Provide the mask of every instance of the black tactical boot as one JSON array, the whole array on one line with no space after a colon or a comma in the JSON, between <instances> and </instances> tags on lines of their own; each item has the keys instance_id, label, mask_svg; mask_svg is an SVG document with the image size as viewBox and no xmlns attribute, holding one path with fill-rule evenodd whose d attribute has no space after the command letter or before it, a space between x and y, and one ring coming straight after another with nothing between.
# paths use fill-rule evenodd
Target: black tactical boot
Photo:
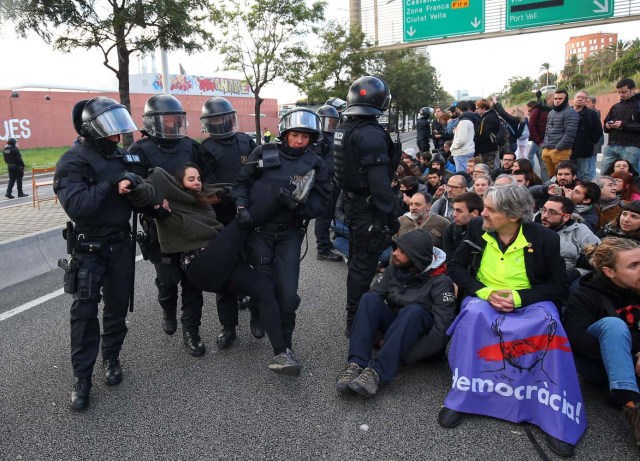
<instances>
[{"instance_id":1,"label":"black tactical boot","mask_svg":"<svg viewBox=\"0 0 640 461\"><path fill-rule=\"evenodd\" d=\"M103 360L103 364L105 371L105 378L108 385L116 385L120 383L123 379L122 368L118 358L106 358Z\"/></svg>"},{"instance_id":2,"label":"black tactical boot","mask_svg":"<svg viewBox=\"0 0 640 461\"><path fill-rule=\"evenodd\" d=\"M176 331L177 327L176 308L163 308L163 320L162 324L163 330L167 335L173 335Z\"/></svg>"},{"instance_id":3,"label":"black tactical boot","mask_svg":"<svg viewBox=\"0 0 640 461\"><path fill-rule=\"evenodd\" d=\"M89 405L90 397L90 392L92 385L91 378L78 378L74 386L71 394L70 403L71 408L76 411L83 411L87 409Z\"/></svg>"},{"instance_id":4,"label":"black tactical boot","mask_svg":"<svg viewBox=\"0 0 640 461\"><path fill-rule=\"evenodd\" d=\"M189 350L190 354L197 357L201 356L205 354L205 346L201 339L197 330L193 331L183 331L183 341L185 345Z\"/></svg>"},{"instance_id":5,"label":"black tactical boot","mask_svg":"<svg viewBox=\"0 0 640 461\"><path fill-rule=\"evenodd\" d=\"M224 327L221 333L217 338L217 344L220 349L226 349L232 346L237 337L236 331L235 327Z\"/></svg>"}]
</instances>

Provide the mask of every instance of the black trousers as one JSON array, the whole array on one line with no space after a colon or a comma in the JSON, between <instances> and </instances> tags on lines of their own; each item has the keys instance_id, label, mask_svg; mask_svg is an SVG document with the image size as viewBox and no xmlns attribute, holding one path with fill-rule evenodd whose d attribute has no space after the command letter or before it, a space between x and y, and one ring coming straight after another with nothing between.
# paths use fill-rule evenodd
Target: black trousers
<instances>
[{"instance_id":1,"label":"black trousers","mask_svg":"<svg viewBox=\"0 0 640 461\"><path fill-rule=\"evenodd\" d=\"M201 324L203 301L203 296L202 291L195 286L193 284L182 270L180 266L180 253L168 254L162 253L162 262L154 264L156 271L156 285L158 289L158 299L160 306L164 309L176 309L178 298L178 284L180 284L182 289L181 296L181 321L184 331L197 331Z\"/></svg>"},{"instance_id":2,"label":"black trousers","mask_svg":"<svg viewBox=\"0 0 640 461\"><path fill-rule=\"evenodd\" d=\"M314 231L318 253L322 253L332 250L333 246L330 240L330 226L334 217L335 207L341 191L339 187L334 184L333 187L333 199L330 211L327 215L316 218L314 222Z\"/></svg>"},{"instance_id":3,"label":"black trousers","mask_svg":"<svg viewBox=\"0 0 640 461\"><path fill-rule=\"evenodd\" d=\"M70 312L71 359L74 375L78 378L91 377L102 338L102 356L106 359L118 357L127 332L126 321L131 285L135 263L132 254L130 240L126 239L106 246L103 250L94 254L83 253L76 255L79 264L78 279L78 291L75 295ZM104 300L102 320L102 337L100 333L100 324L98 318L98 306L101 300Z\"/></svg>"},{"instance_id":4,"label":"black trousers","mask_svg":"<svg viewBox=\"0 0 640 461\"><path fill-rule=\"evenodd\" d=\"M6 192L6 195L11 195L15 183L17 189L18 195L23 194L23 187L22 182L24 174L24 168L16 165L8 165L8 169L9 179Z\"/></svg>"},{"instance_id":5,"label":"black trousers","mask_svg":"<svg viewBox=\"0 0 640 461\"><path fill-rule=\"evenodd\" d=\"M252 267L241 259L240 255L250 231L242 228L234 220L209 242L206 248L190 262L185 272L193 284L201 290L209 292L222 292L238 295L249 295L258 305L261 320L276 355L286 348L282 330L280 309L277 301L273 283L270 278Z\"/></svg>"},{"instance_id":6,"label":"black trousers","mask_svg":"<svg viewBox=\"0 0 640 461\"><path fill-rule=\"evenodd\" d=\"M367 292L377 269L379 255L387 246L389 242L374 237L370 231L374 223L375 218L378 212L374 205L369 202L366 197L358 196L351 197L347 195L345 211L349 227L350 237L350 253L348 261L347 290L347 297L346 308L348 318L354 319L362 295Z\"/></svg>"}]
</instances>

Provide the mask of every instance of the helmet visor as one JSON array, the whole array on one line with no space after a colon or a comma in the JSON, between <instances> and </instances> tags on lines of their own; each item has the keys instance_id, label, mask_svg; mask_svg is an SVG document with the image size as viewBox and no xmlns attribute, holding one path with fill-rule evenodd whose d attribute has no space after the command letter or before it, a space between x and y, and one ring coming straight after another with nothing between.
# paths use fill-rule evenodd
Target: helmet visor
<instances>
[{"instance_id":1,"label":"helmet visor","mask_svg":"<svg viewBox=\"0 0 640 461\"><path fill-rule=\"evenodd\" d=\"M338 119L331 117L321 117L322 127L322 131L327 132L334 133L338 125L339 119Z\"/></svg>"},{"instance_id":2,"label":"helmet visor","mask_svg":"<svg viewBox=\"0 0 640 461\"><path fill-rule=\"evenodd\" d=\"M341 111L345 110L347 106L347 102L339 98L333 98L329 104L339 111Z\"/></svg>"},{"instance_id":3,"label":"helmet visor","mask_svg":"<svg viewBox=\"0 0 640 461\"><path fill-rule=\"evenodd\" d=\"M281 134L287 131L291 130L308 132L312 132L319 136L321 128L320 118L315 113L304 110L295 110L286 114L282 119L279 126L279 130Z\"/></svg>"},{"instance_id":4,"label":"helmet visor","mask_svg":"<svg viewBox=\"0 0 640 461\"><path fill-rule=\"evenodd\" d=\"M227 114L209 117L201 117L202 130L210 135L213 139L223 139L231 136L237 132L237 116L235 112Z\"/></svg>"},{"instance_id":5,"label":"helmet visor","mask_svg":"<svg viewBox=\"0 0 640 461\"><path fill-rule=\"evenodd\" d=\"M145 115L143 118L144 130L151 136L164 139L178 139L186 136L186 130L187 122L185 113L177 113L173 114L161 114Z\"/></svg>"},{"instance_id":6,"label":"helmet visor","mask_svg":"<svg viewBox=\"0 0 640 461\"><path fill-rule=\"evenodd\" d=\"M97 139L120 134L137 131L138 130L129 113L125 107L118 106L101 113L93 119L85 123L85 127L93 138Z\"/></svg>"}]
</instances>

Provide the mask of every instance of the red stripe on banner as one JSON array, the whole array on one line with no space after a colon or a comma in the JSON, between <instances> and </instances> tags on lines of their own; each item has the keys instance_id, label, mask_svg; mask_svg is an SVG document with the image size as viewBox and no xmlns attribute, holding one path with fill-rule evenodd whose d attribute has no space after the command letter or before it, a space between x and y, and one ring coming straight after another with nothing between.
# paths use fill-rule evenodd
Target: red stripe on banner
<instances>
[{"instance_id":1,"label":"red stripe on banner","mask_svg":"<svg viewBox=\"0 0 640 461\"><path fill-rule=\"evenodd\" d=\"M503 349L508 351L510 357L519 357L527 354L545 350L553 350L557 349L566 352L571 352L568 339L565 337L554 336L550 343L548 340L548 335L539 335L513 341L505 342L502 347L499 343L484 347L478 351L478 357L486 361L501 361L505 359Z\"/></svg>"}]
</instances>

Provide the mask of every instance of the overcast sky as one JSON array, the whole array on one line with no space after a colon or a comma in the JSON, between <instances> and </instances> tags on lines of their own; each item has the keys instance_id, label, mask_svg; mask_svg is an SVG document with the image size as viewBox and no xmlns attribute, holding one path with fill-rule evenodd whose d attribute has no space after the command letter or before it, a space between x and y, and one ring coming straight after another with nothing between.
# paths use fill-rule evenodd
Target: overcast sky
<instances>
[{"instance_id":1,"label":"overcast sky","mask_svg":"<svg viewBox=\"0 0 640 461\"><path fill-rule=\"evenodd\" d=\"M550 62L552 71L558 72L564 65L564 43L572 36L596 32L618 32L620 40L630 40L640 36L640 21L584 27L558 31L480 40L428 47L432 62L440 74L443 87L452 95L457 90L467 89L470 95L483 96L501 90L511 76L538 76L541 63ZM115 75L103 66L100 51L78 51L68 54L53 51L37 37L24 40L17 39L10 26L4 24L0 29L0 42L4 57L0 81L0 88L15 87L37 83L117 88ZM189 56L181 52L169 54L169 73L179 73L179 63L192 75L240 77L240 74L221 73L219 58L212 52ZM279 103L294 102L299 96L294 86L278 83L266 87L263 96L277 98ZM347 0L329 0L329 13L331 17L348 19ZM137 59L131 59L131 73L138 73Z\"/></svg>"}]
</instances>

